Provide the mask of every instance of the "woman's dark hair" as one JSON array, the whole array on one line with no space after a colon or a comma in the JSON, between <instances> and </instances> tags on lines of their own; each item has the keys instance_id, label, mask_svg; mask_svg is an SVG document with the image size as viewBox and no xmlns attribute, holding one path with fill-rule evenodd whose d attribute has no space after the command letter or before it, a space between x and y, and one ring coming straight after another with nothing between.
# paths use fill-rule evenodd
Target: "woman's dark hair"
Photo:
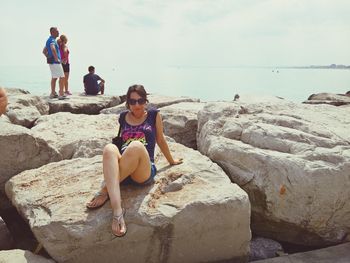
<instances>
[{"instance_id":1,"label":"woman's dark hair","mask_svg":"<svg viewBox=\"0 0 350 263\"><path fill-rule=\"evenodd\" d=\"M129 87L126 96L126 106L129 110L129 104L128 102L130 98L132 92L136 92L141 98L143 98L148 102L147 96L147 92L146 92L144 87L145 86L136 84Z\"/></svg>"}]
</instances>

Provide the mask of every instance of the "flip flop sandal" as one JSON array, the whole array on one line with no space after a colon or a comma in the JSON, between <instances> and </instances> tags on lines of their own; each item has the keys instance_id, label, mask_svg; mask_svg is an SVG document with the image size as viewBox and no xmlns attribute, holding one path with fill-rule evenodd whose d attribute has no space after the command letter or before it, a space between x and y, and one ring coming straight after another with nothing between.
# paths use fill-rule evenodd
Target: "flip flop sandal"
<instances>
[{"instance_id":1,"label":"flip flop sandal","mask_svg":"<svg viewBox=\"0 0 350 263\"><path fill-rule=\"evenodd\" d=\"M100 205L92 206L86 205L87 208L91 210L92 210L102 207L109 199L109 197L107 193L103 193L99 191L99 192L96 193L93 198L90 202L90 203L95 199L98 197L106 197L106 198Z\"/></svg>"},{"instance_id":2,"label":"flip flop sandal","mask_svg":"<svg viewBox=\"0 0 350 263\"><path fill-rule=\"evenodd\" d=\"M113 221L115 220L118 224L121 230L122 223L122 219L123 221L126 211L123 207L122 212L120 215L117 215L113 216ZM127 232L127 228L125 223L125 219L124 221L125 227L125 232L121 235L117 235L112 231L114 235L115 236L120 238L121 237L125 236Z\"/></svg>"}]
</instances>

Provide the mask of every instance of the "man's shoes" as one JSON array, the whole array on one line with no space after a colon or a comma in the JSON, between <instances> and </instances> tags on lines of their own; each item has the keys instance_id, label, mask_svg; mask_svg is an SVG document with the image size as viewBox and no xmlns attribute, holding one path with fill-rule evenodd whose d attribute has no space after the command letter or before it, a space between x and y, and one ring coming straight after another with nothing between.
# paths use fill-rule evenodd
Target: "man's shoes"
<instances>
[{"instance_id":1,"label":"man's shoes","mask_svg":"<svg viewBox=\"0 0 350 263\"><path fill-rule=\"evenodd\" d=\"M65 95L69 96L67 95L71 95L73 94L69 91L67 91L66 90Z\"/></svg>"},{"instance_id":2,"label":"man's shoes","mask_svg":"<svg viewBox=\"0 0 350 263\"><path fill-rule=\"evenodd\" d=\"M55 92L56 93L51 93L50 95L50 99L57 98L58 98L58 94Z\"/></svg>"},{"instance_id":3,"label":"man's shoes","mask_svg":"<svg viewBox=\"0 0 350 263\"><path fill-rule=\"evenodd\" d=\"M68 98L64 95L60 96L58 96L58 100L64 100Z\"/></svg>"}]
</instances>

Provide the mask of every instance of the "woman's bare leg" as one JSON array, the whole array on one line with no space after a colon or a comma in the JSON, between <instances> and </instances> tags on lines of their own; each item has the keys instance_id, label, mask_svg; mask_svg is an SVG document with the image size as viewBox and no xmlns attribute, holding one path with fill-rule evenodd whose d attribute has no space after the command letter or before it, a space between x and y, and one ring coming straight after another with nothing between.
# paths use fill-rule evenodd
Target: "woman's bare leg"
<instances>
[{"instance_id":1,"label":"woman's bare leg","mask_svg":"<svg viewBox=\"0 0 350 263\"><path fill-rule=\"evenodd\" d=\"M68 82L69 76L69 72L64 72L65 78L64 88L66 93L69 91Z\"/></svg>"},{"instance_id":2,"label":"woman's bare leg","mask_svg":"<svg viewBox=\"0 0 350 263\"><path fill-rule=\"evenodd\" d=\"M104 149L103 154L103 169L104 177L109 196L111 203L113 214L114 217L122 214L120 187L119 183L125 179L129 175L131 175L133 179L138 182L142 182L148 179L150 174L150 163L147 151L142 143L135 141L130 144L121 157L120 154L116 146L112 144L108 144ZM122 222L121 226L113 219L112 231L119 236L123 235L126 231L125 222Z\"/></svg>"}]
</instances>

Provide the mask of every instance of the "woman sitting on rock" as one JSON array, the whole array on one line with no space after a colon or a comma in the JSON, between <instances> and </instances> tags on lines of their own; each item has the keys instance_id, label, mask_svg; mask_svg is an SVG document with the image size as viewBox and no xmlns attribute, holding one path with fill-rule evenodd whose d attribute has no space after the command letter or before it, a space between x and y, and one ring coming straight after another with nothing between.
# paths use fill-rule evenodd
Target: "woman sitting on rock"
<instances>
[{"instance_id":1,"label":"woman sitting on rock","mask_svg":"<svg viewBox=\"0 0 350 263\"><path fill-rule=\"evenodd\" d=\"M120 114L119 121L121 127L122 147L121 153L114 144L109 144L105 146L103 153L103 169L105 185L87 205L90 210L102 206L110 198L113 212L112 231L114 235L121 237L125 235L127 230L124 219L125 209L122 208L121 202L120 183L126 178L133 183L141 185L145 185L153 182L153 179L156 173L156 168L154 164L154 157L155 143L157 143L162 152L170 164L174 165L182 163L182 159L173 159L163 133L163 125L160 113L155 109L146 109L147 99L147 93L142 85L134 85L128 88L126 105L128 110Z\"/></svg>"}]
</instances>

